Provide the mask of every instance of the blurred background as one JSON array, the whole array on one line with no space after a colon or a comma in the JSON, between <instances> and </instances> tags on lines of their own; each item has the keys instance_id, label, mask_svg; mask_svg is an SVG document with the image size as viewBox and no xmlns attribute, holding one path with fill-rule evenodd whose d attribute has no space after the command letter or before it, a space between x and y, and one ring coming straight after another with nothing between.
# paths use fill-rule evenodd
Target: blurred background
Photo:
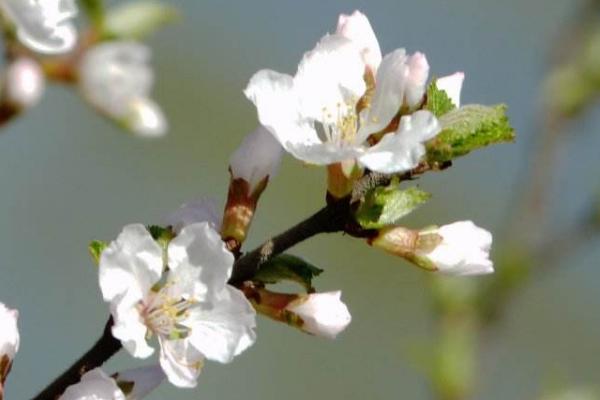
<instances>
[{"instance_id":1,"label":"blurred background","mask_svg":"<svg viewBox=\"0 0 600 400\"><path fill-rule=\"evenodd\" d=\"M447 399L549 399L570 388L581 388L593 398L593 386L600 383L599 239L587 225L581 234L579 224L587 222L599 189L600 114L591 104L561 120L561 131L546 142L544 101L565 95L560 89L542 95L542 83L559 62L569 61L581 40L565 40L574 27L582 27L584 1L513 0L331 1L276 1L236 2L173 0L183 19L151 38L157 82L154 94L170 119L170 134L163 140L142 140L125 133L90 110L70 88L53 84L39 106L4 128L0 135L0 300L20 311L21 347L7 386L7 399L24 399L33 396L95 342L109 314L97 287L97 270L86 249L91 239L112 240L127 222L160 223L164 215L186 201L205 195L224 202L228 184L227 161L230 154L257 123L254 108L241 92L254 72L265 67L293 74L302 55L326 32L335 30L338 14L360 9L369 16L384 53L399 47L426 52L434 76L466 71L463 103L507 104L518 142L485 149L460 159L446 172L425 175L417 183L435 196L404 222L410 228L469 219L494 232L497 271L530 271L514 291L490 290L467 301L491 304L490 318L468 318L468 310L438 305L443 296L468 297L482 287L505 288L489 277L443 282L402 261L343 235L321 236L292 250L327 271L315 282L318 291L341 289L354 319L348 330L333 342L315 338L260 317L258 343L229 365L207 363L196 390L179 390L165 383L150 399ZM264 195L247 245L248 249L304 218L324 204L325 171L288 158ZM539 203L527 201L530 174L536 165L546 172L542 198L547 200L543 219L526 218ZM105 366L110 373L139 363L123 352ZM542 143L551 143L550 162L536 159ZM528 245L543 250L532 257Z\"/></svg>"}]
</instances>

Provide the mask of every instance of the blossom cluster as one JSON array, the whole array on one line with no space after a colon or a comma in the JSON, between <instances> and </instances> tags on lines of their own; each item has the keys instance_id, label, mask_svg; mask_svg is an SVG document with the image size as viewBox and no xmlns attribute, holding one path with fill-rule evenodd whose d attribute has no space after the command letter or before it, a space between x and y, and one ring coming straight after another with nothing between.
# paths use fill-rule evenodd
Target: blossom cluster
<instances>
[{"instance_id":1,"label":"blossom cluster","mask_svg":"<svg viewBox=\"0 0 600 400\"><path fill-rule=\"evenodd\" d=\"M311 281L322 271L298 257L282 253L295 244L294 227L285 234L284 246L276 237L254 251L242 252L261 195L276 174L285 151L304 163L327 166L327 204L323 211L298 226L303 236L310 223L314 233L342 231L427 270L456 275L479 275L494 272L490 254L492 235L469 220L413 230L399 224L400 219L425 200L427 194L415 188L401 189L400 182L426 171L446 168L455 156L462 155L477 147L464 148L474 133L461 131L460 118L494 118L496 109L461 105L462 71L430 81L430 66L424 53L395 49L384 56L368 18L358 10L350 15L340 15L335 32L326 34L302 57L294 76L266 69L256 72L243 92L256 107L259 126L247 136L229 160L230 186L222 217L211 201L203 199L188 203L166 216L163 226L126 225L115 240L108 243L94 241L89 248L97 263L100 293L111 314L110 334L133 358L150 359L156 350L151 341L155 336L159 355L151 365L109 375L99 368L81 370L80 381L62 389L59 399L140 399L166 380L177 387L194 388L206 361L228 363L251 347L257 339L257 312L313 335L333 339L348 327L352 317L339 291L317 292ZM46 77L77 85L85 100L104 115L142 136L161 136L167 131L167 121L158 105L149 97L155 76L149 66L150 51L145 45L117 34L103 35L93 25L85 40L79 39L73 20L78 12L73 0L0 0L1 13L13 24L20 44L37 53L68 53L63 59L48 61L36 56L16 57L7 68L3 97L18 110L31 106L40 99ZM0 304L0 394L19 346L18 313ZM288 280L298 283L305 289L296 293L277 293L269 285ZM128 7L118 14L118 20L135 13ZM487 139L489 143L504 140L493 131ZM377 182L362 193L356 190L365 182Z\"/></svg>"}]
</instances>

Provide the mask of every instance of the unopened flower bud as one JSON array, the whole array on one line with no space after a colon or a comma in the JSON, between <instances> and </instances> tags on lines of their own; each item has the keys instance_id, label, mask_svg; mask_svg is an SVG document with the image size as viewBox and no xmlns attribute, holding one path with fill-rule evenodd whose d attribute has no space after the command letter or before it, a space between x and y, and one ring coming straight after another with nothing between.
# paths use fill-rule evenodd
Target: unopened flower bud
<instances>
[{"instance_id":1,"label":"unopened flower bud","mask_svg":"<svg viewBox=\"0 0 600 400\"><path fill-rule=\"evenodd\" d=\"M437 79L436 85L439 90L444 90L454 105L459 109L461 102L461 92L465 76L463 72L456 72L454 74Z\"/></svg>"},{"instance_id":2,"label":"unopened flower bud","mask_svg":"<svg viewBox=\"0 0 600 400\"><path fill-rule=\"evenodd\" d=\"M246 137L239 148L235 151L230 160L230 168L231 178L221 232L224 239L231 242L230 249L234 250L244 241L252 221L259 197L265 189L269 179L275 175L279 167L283 150L281 146L266 128L261 126Z\"/></svg>"},{"instance_id":3,"label":"unopened flower bud","mask_svg":"<svg viewBox=\"0 0 600 400\"><path fill-rule=\"evenodd\" d=\"M5 77L4 96L6 101L18 109L28 108L34 106L40 99L44 91L45 85L45 78L42 70L37 62L27 57L20 57L10 63L7 68Z\"/></svg>"},{"instance_id":4,"label":"unopened flower bud","mask_svg":"<svg viewBox=\"0 0 600 400\"><path fill-rule=\"evenodd\" d=\"M460 221L432 230L419 232L419 242L431 239L438 242L432 249L420 248L416 251L420 256L425 257L434 264L440 272L455 275L479 275L493 273L493 264L489 257L492 241L492 236L490 232L477 226L472 221Z\"/></svg>"},{"instance_id":5,"label":"unopened flower bud","mask_svg":"<svg viewBox=\"0 0 600 400\"><path fill-rule=\"evenodd\" d=\"M128 400L137 400L143 398L159 386L164 380L166 376L159 364L152 366L147 366L129 370L115 374L114 378L118 387L120 388L127 397Z\"/></svg>"},{"instance_id":6,"label":"unopened flower bud","mask_svg":"<svg viewBox=\"0 0 600 400\"><path fill-rule=\"evenodd\" d=\"M0 399L2 398L3 392L3 386L7 376L10 371L14 357L19 348L20 337L17 325L18 315L18 311L7 308L4 304L0 303Z\"/></svg>"},{"instance_id":7,"label":"unopened flower bud","mask_svg":"<svg viewBox=\"0 0 600 400\"><path fill-rule=\"evenodd\" d=\"M341 291L333 291L335 292L317 293L309 294L301 297L287 305L286 310L299 317L303 322L298 326L304 331L311 334L329 339L333 339L347 327L351 321L351 316L346 305L341 300Z\"/></svg>"},{"instance_id":8,"label":"unopened flower bud","mask_svg":"<svg viewBox=\"0 0 600 400\"><path fill-rule=\"evenodd\" d=\"M426 57L423 53L418 52L408 57L407 63L406 98L406 103L411 108L418 106L422 101L426 90L426 86L430 68Z\"/></svg>"},{"instance_id":9,"label":"unopened flower bud","mask_svg":"<svg viewBox=\"0 0 600 400\"><path fill-rule=\"evenodd\" d=\"M258 186L264 179L272 177L276 174L280 166L283 149L279 143L265 127L259 126L256 130L246 136L240 146L233 154L230 159L230 164L231 174L233 179L244 179L249 185L250 192L255 191Z\"/></svg>"},{"instance_id":10,"label":"unopened flower bud","mask_svg":"<svg viewBox=\"0 0 600 400\"><path fill-rule=\"evenodd\" d=\"M138 136L151 138L156 137L162 137L167 133L168 127L167 121L160 107L150 98L141 97L131 100L129 107L130 112L125 121L129 129Z\"/></svg>"},{"instance_id":11,"label":"unopened flower bud","mask_svg":"<svg viewBox=\"0 0 600 400\"><path fill-rule=\"evenodd\" d=\"M375 74L382 59L382 55L378 41L370 23L366 15L357 10L350 15L341 14L339 17L336 33L349 39L360 47L364 62L374 75Z\"/></svg>"},{"instance_id":12,"label":"unopened flower bud","mask_svg":"<svg viewBox=\"0 0 600 400\"><path fill-rule=\"evenodd\" d=\"M382 229L376 238L370 240L370 244L392 254L400 256L424 269L454 275L477 275L493 273L493 264L489 258L489 253L492 241L492 237L489 232L476 226L470 221L461 221L452 224L415 231L402 227L394 227Z\"/></svg>"}]
</instances>

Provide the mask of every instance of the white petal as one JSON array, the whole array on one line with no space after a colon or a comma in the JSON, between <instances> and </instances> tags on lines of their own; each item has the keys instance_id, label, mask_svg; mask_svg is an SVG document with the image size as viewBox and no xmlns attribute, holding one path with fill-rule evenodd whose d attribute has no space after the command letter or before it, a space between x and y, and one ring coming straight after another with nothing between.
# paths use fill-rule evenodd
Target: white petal
<instances>
[{"instance_id":1,"label":"white petal","mask_svg":"<svg viewBox=\"0 0 600 400\"><path fill-rule=\"evenodd\" d=\"M422 53L417 52L409 57L407 64L408 66L408 71L406 91L406 102L411 109L418 106L422 101L425 94L427 81L429 73L429 65L425 55Z\"/></svg>"},{"instance_id":2,"label":"white petal","mask_svg":"<svg viewBox=\"0 0 600 400\"><path fill-rule=\"evenodd\" d=\"M175 232L179 234L183 227L195 223L204 222L208 222L214 231L219 231L221 226L221 216L217 210L217 205L214 199L202 198L184 204L165 218L165 225L172 226Z\"/></svg>"},{"instance_id":3,"label":"white petal","mask_svg":"<svg viewBox=\"0 0 600 400\"><path fill-rule=\"evenodd\" d=\"M185 226L177 237L170 242L168 250L169 280L177 283L168 292L173 294L175 290L181 295L201 301L208 295L220 292L225 286L231 274L234 258L232 254L226 248L219 234L212 228L208 222L203 222Z\"/></svg>"},{"instance_id":4,"label":"white petal","mask_svg":"<svg viewBox=\"0 0 600 400\"><path fill-rule=\"evenodd\" d=\"M37 104L43 94L45 87L45 79L43 71L37 62L27 57L20 57L10 63L6 71L6 78L5 95L7 100L18 107L27 108Z\"/></svg>"},{"instance_id":5,"label":"white petal","mask_svg":"<svg viewBox=\"0 0 600 400\"><path fill-rule=\"evenodd\" d=\"M440 272L456 275L476 275L492 273L494 271L492 262L489 258L489 254L492 242L492 236L490 232L477 226L470 221L462 221L440 227L437 232L442 238L442 242L432 251L424 255L432 261L438 268Z\"/></svg>"},{"instance_id":6,"label":"white petal","mask_svg":"<svg viewBox=\"0 0 600 400\"><path fill-rule=\"evenodd\" d=\"M341 300L341 291L318 293L311 294L306 298L290 304L286 309L298 315L304 322L302 329L309 333L326 338L333 339L348 326L351 321L351 316L346 305Z\"/></svg>"},{"instance_id":7,"label":"white petal","mask_svg":"<svg viewBox=\"0 0 600 400\"><path fill-rule=\"evenodd\" d=\"M204 358L191 344L188 340L168 340L159 337L160 346L161 350L160 355L160 364L168 379L175 386L186 388L192 388L196 386L198 377L201 372Z\"/></svg>"},{"instance_id":8,"label":"white petal","mask_svg":"<svg viewBox=\"0 0 600 400\"><path fill-rule=\"evenodd\" d=\"M454 74L437 79L436 84L437 88L445 91L451 100L454 105L459 109L461 102L461 93L464 80L465 76L463 72L457 72Z\"/></svg>"},{"instance_id":9,"label":"white petal","mask_svg":"<svg viewBox=\"0 0 600 400\"><path fill-rule=\"evenodd\" d=\"M142 224L132 224L124 227L120 235L101 254L99 265L99 281L104 300L108 302L117 301L127 307L144 298L151 288L161 278L163 266L162 250Z\"/></svg>"},{"instance_id":10,"label":"white petal","mask_svg":"<svg viewBox=\"0 0 600 400\"><path fill-rule=\"evenodd\" d=\"M300 114L304 118L325 123L335 123L349 113L354 113L356 104L366 91L366 85L364 79L365 65L358 47L351 40L339 35L326 35L319 42L314 49L306 53L298 66L298 70L294 78L294 89L296 93Z\"/></svg>"},{"instance_id":11,"label":"white petal","mask_svg":"<svg viewBox=\"0 0 600 400\"><path fill-rule=\"evenodd\" d=\"M253 344L257 338L254 329L256 325L255 319L256 315L255 310L245 297L242 292L228 285L211 299L212 307L208 309L203 307L195 310L185 324L191 327L192 333L189 340L207 359L223 363L227 363Z\"/></svg>"},{"instance_id":12,"label":"white petal","mask_svg":"<svg viewBox=\"0 0 600 400\"><path fill-rule=\"evenodd\" d=\"M77 33L74 25L71 20L77 15L77 9L74 0L3 0L0 5L12 20L16 27L18 38L26 45L35 51L52 54L66 52L72 49L76 43Z\"/></svg>"},{"instance_id":13,"label":"white petal","mask_svg":"<svg viewBox=\"0 0 600 400\"><path fill-rule=\"evenodd\" d=\"M123 346L133 357L140 358L146 358L154 353L154 349L148 345L146 338L148 329L141 315L137 308L135 306L127 308L110 308L114 319L114 324L111 331L114 337L120 340Z\"/></svg>"},{"instance_id":14,"label":"white petal","mask_svg":"<svg viewBox=\"0 0 600 400\"><path fill-rule=\"evenodd\" d=\"M382 59L382 55L378 41L367 16L356 9L351 15L340 14L339 18L336 33L353 41L361 50L362 55L366 65L370 68L373 73L376 72Z\"/></svg>"},{"instance_id":15,"label":"white petal","mask_svg":"<svg viewBox=\"0 0 600 400\"><path fill-rule=\"evenodd\" d=\"M409 73L409 68L407 64L408 58L404 49L397 49L384 57L377 72L375 92L369 108L366 109L361 112L361 126L359 132L359 137L365 140L369 135L380 131L389 125L389 124L399 111L404 101L405 92L407 84L407 77Z\"/></svg>"},{"instance_id":16,"label":"white petal","mask_svg":"<svg viewBox=\"0 0 600 400\"><path fill-rule=\"evenodd\" d=\"M117 382L124 382L133 383L133 388L131 392L127 394L127 400L139 400L146 396L160 385L166 377L162 369L159 365L152 365L124 371L125 372L119 372L116 378Z\"/></svg>"},{"instance_id":17,"label":"white petal","mask_svg":"<svg viewBox=\"0 0 600 400\"><path fill-rule=\"evenodd\" d=\"M168 130L168 124L165 116L159 105L151 99L146 97L139 97L131 100L128 106L128 114L125 118L125 123L132 132L141 137L152 138L161 137L165 136Z\"/></svg>"},{"instance_id":18,"label":"white petal","mask_svg":"<svg viewBox=\"0 0 600 400\"><path fill-rule=\"evenodd\" d=\"M18 312L19 311L7 308L3 303L0 303L0 359L5 356L12 360L19 348L20 337L17 325L18 316Z\"/></svg>"},{"instance_id":19,"label":"white petal","mask_svg":"<svg viewBox=\"0 0 600 400\"><path fill-rule=\"evenodd\" d=\"M136 99L148 98L155 78L149 63L151 52L149 48L142 44L127 41L109 42L94 46L86 52L79 66L79 83L84 95L92 104L111 117L119 119L125 118L129 115L131 102Z\"/></svg>"},{"instance_id":20,"label":"white petal","mask_svg":"<svg viewBox=\"0 0 600 400\"><path fill-rule=\"evenodd\" d=\"M69 386L59 398L59 400L125 400L126 396L117 385L116 382L99 368L97 368L84 374L79 383Z\"/></svg>"},{"instance_id":21,"label":"white petal","mask_svg":"<svg viewBox=\"0 0 600 400\"><path fill-rule=\"evenodd\" d=\"M267 177L274 177L280 166L283 149L279 143L267 129L260 125L256 130L246 136L239 148L235 151L230 159L230 167L232 175L234 179L241 178L248 182L250 186L251 193L261 181Z\"/></svg>"},{"instance_id":22,"label":"white petal","mask_svg":"<svg viewBox=\"0 0 600 400\"><path fill-rule=\"evenodd\" d=\"M417 111L411 115L402 117L399 128L397 132L385 135L379 143L368 149L366 153L359 158L359 162L371 170L383 173L395 173L410 170L418 165L425 153L425 148L423 143L437 135L441 129L438 121L433 114L428 111Z\"/></svg>"}]
</instances>

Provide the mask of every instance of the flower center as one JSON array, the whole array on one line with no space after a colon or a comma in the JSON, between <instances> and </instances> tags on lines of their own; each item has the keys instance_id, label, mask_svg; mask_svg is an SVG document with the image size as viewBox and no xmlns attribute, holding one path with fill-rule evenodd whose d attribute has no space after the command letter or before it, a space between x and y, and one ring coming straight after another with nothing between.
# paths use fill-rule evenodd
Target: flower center
<instances>
[{"instance_id":1,"label":"flower center","mask_svg":"<svg viewBox=\"0 0 600 400\"><path fill-rule=\"evenodd\" d=\"M337 144L353 143L358 129L358 117L356 111L357 98L349 98L344 103L338 102L334 111L325 106L322 110L323 115L322 119L322 124L325 141Z\"/></svg>"},{"instance_id":2,"label":"flower center","mask_svg":"<svg viewBox=\"0 0 600 400\"><path fill-rule=\"evenodd\" d=\"M146 325L149 329L151 333L155 333L160 336L167 337L172 340L185 338L190 333L190 328L181 323L189 316L189 309L197 303L194 300L171 296L163 288L153 295L142 311Z\"/></svg>"}]
</instances>

